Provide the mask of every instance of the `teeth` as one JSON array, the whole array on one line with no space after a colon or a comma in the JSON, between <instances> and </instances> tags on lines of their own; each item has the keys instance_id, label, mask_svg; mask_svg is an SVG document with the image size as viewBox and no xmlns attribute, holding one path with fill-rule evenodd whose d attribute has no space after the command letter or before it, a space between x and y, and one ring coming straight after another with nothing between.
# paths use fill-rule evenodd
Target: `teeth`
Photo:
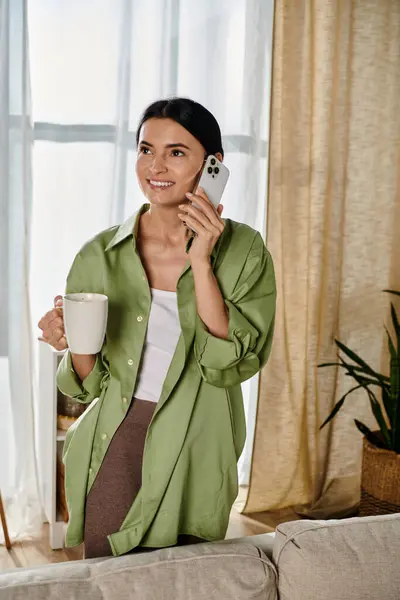
<instances>
[{"instance_id":1,"label":"teeth","mask_svg":"<svg viewBox=\"0 0 400 600\"><path fill-rule=\"evenodd\" d=\"M150 180L151 185L159 187L168 187L172 185L174 184L170 182L164 182L154 181Z\"/></svg>"}]
</instances>

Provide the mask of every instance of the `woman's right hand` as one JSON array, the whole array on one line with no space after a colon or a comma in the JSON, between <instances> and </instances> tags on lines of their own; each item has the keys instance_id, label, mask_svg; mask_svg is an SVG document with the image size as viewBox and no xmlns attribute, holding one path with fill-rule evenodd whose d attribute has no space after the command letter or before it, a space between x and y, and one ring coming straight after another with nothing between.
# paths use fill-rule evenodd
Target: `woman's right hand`
<instances>
[{"instance_id":1,"label":"woman's right hand","mask_svg":"<svg viewBox=\"0 0 400 600\"><path fill-rule=\"evenodd\" d=\"M39 340L46 342L58 351L66 350L68 346L65 334L63 311L63 297L59 295L54 298L54 308L46 313L39 322L38 326L42 331L42 336L39 337Z\"/></svg>"}]
</instances>

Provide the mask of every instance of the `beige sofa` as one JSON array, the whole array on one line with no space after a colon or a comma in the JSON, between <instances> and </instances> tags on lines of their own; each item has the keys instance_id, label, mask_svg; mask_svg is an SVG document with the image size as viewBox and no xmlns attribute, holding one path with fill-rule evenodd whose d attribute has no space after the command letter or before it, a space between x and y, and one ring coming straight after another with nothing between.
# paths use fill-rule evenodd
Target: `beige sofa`
<instances>
[{"instance_id":1,"label":"beige sofa","mask_svg":"<svg viewBox=\"0 0 400 600\"><path fill-rule=\"evenodd\" d=\"M386 516L349 519L340 521L299 521L282 524L277 529L275 537L271 534L221 542L165 549L156 552L49 565L36 568L14 570L0 573L0 600L129 600L285 600L400 600L400 514Z\"/></svg>"}]
</instances>

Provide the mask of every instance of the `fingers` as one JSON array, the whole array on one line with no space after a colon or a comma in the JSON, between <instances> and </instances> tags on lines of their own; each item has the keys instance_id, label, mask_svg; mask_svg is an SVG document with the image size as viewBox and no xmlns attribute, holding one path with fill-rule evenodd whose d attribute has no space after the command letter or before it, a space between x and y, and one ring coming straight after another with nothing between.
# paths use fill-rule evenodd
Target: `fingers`
<instances>
[{"instance_id":1,"label":"fingers","mask_svg":"<svg viewBox=\"0 0 400 600\"><path fill-rule=\"evenodd\" d=\"M214 234L210 230L211 228L209 220L207 229L201 222L199 218L190 216L189 214L179 214L178 212L178 217L188 226L192 228L197 234L205 234L211 236Z\"/></svg>"},{"instance_id":2,"label":"fingers","mask_svg":"<svg viewBox=\"0 0 400 600\"><path fill-rule=\"evenodd\" d=\"M201 234L205 235L209 237L219 237L220 233L219 229L213 224L197 210L193 208L198 214L190 214L187 212L183 214L178 214L178 216L187 226L192 228L197 234Z\"/></svg>"},{"instance_id":3,"label":"fingers","mask_svg":"<svg viewBox=\"0 0 400 600\"><path fill-rule=\"evenodd\" d=\"M42 330L42 334L38 339L47 343L54 347L57 350L65 350L68 346L65 334L63 314L63 297L59 295L54 298L54 308L46 313L39 322L38 327Z\"/></svg>"},{"instance_id":4,"label":"fingers","mask_svg":"<svg viewBox=\"0 0 400 600\"><path fill-rule=\"evenodd\" d=\"M54 331L52 336L48 337L44 334L37 339L44 342L50 345L56 349L56 350L61 351L67 349L68 345L67 340L65 335L62 331L58 329L58 330Z\"/></svg>"},{"instance_id":5,"label":"fingers","mask_svg":"<svg viewBox=\"0 0 400 600\"><path fill-rule=\"evenodd\" d=\"M208 217L197 208L189 205L181 205L180 207L182 214L186 221L189 216L198 221L203 227L208 228L213 225Z\"/></svg>"},{"instance_id":6,"label":"fingers","mask_svg":"<svg viewBox=\"0 0 400 600\"><path fill-rule=\"evenodd\" d=\"M63 297L61 295L57 295L54 299L54 307L58 307L62 308L63 306Z\"/></svg>"},{"instance_id":7,"label":"fingers","mask_svg":"<svg viewBox=\"0 0 400 600\"><path fill-rule=\"evenodd\" d=\"M63 326L64 323L63 318L63 313L61 308L55 308L50 311L44 315L37 325L42 330L51 328L51 322L56 321L54 326Z\"/></svg>"},{"instance_id":8,"label":"fingers","mask_svg":"<svg viewBox=\"0 0 400 600\"><path fill-rule=\"evenodd\" d=\"M59 341L53 340L55 341L50 341L50 345L52 345L57 351L61 351L67 349L68 347L67 341L65 335L64 335L57 340Z\"/></svg>"},{"instance_id":9,"label":"fingers","mask_svg":"<svg viewBox=\"0 0 400 600\"><path fill-rule=\"evenodd\" d=\"M38 340L46 343L50 345L56 349L57 351L61 351L67 349L68 347L67 339L66 339L65 335L57 339L53 338L47 338L43 335L38 337Z\"/></svg>"},{"instance_id":10,"label":"fingers","mask_svg":"<svg viewBox=\"0 0 400 600\"><path fill-rule=\"evenodd\" d=\"M198 188L198 190L196 190L196 194L192 194L188 193L186 195L190 201L192 203L198 206L201 212L205 214L211 222L217 225L217 223L224 226L224 221L220 218L223 208L221 204L216 209L208 198L208 197L202 188ZM196 206L194 208L198 210Z\"/></svg>"},{"instance_id":11,"label":"fingers","mask_svg":"<svg viewBox=\"0 0 400 600\"><path fill-rule=\"evenodd\" d=\"M64 326L63 322L57 322L53 321L51 326L46 327L42 329L42 334L45 339L50 343L54 341L54 342L58 342L65 334Z\"/></svg>"},{"instance_id":12,"label":"fingers","mask_svg":"<svg viewBox=\"0 0 400 600\"><path fill-rule=\"evenodd\" d=\"M43 336L48 339L53 339L57 341L63 336L65 335L64 325L62 321L61 323L58 321L53 321L50 327L43 329Z\"/></svg>"},{"instance_id":13,"label":"fingers","mask_svg":"<svg viewBox=\"0 0 400 600\"><path fill-rule=\"evenodd\" d=\"M180 209L183 213L178 213L178 217L189 225L193 225L193 222L196 223L195 230L197 231L199 223L201 228L209 232L214 235L220 235L224 228L224 222L218 218L220 217L216 212L211 218L203 212L194 206L188 205L180 205Z\"/></svg>"},{"instance_id":14,"label":"fingers","mask_svg":"<svg viewBox=\"0 0 400 600\"><path fill-rule=\"evenodd\" d=\"M201 198L206 202L215 210L214 206L213 205L209 199L208 196L205 191L202 187L198 187L196 190L194 195L195 195Z\"/></svg>"},{"instance_id":15,"label":"fingers","mask_svg":"<svg viewBox=\"0 0 400 600\"><path fill-rule=\"evenodd\" d=\"M218 206L216 209L215 207L208 197L206 193L203 188L199 187L196 191L195 194L191 194L193 196L192 197L196 198L196 201L199 200L199 202L204 208L205 212L208 208L212 210L211 211L219 216ZM190 194L185 194L189 197ZM220 206L222 205L217 205Z\"/></svg>"},{"instance_id":16,"label":"fingers","mask_svg":"<svg viewBox=\"0 0 400 600\"><path fill-rule=\"evenodd\" d=\"M191 193L185 193L190 202L192 202L199 206L200 209L210 216L217 213L213 205L209 199L207 195L202 188L198 188L195 194Z\"/></svg>"}]
</instances>

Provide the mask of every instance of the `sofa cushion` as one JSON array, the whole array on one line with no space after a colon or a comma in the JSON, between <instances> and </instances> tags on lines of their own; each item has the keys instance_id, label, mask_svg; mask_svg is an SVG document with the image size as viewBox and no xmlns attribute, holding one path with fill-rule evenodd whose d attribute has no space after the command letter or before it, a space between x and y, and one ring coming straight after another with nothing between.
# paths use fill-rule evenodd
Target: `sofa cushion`
<instances>
[{"instance_id":1,"label":"sofa cushion","mask_svg":"<svg viewBox=\"0 0 400 600\"><path fill-rule=\"evenodd\" d=\"M232 538L224 540L218 543L225 544L240 543L249 544L253 545L262 551L266 556L272 560L273 551L275 536L275 532L270 532L272 533L267 533L248 536L240 538Z\"/></svg>"},{"instance_id":2,"label":"sofa cushion","mask_svg":"<svg viewBox=\"0 0 400 600\"><path fill-rule=\"evenodd\" d=\"M273 558L278 571L278 587L281 600L300 600L314 598L321 600L336 600L340 599L353 600L400 600L400 514L390 515L327 521L316 521L304 520L285 523L277 527Z\"/></svg>"},{"instance_id":3,"label":"sofa cushion","mask_svg":"<svg viewBox=\"0 0 400 600\"><path fill-rule=\"evenodd\" d=\"M213 543L165 549L149 553L135 554L97 560L68 562L31 569L21 569L0 573L0 600L116 600L136 599L141 600L189 600L277 600L276 573L272 563L259 549L250 544L235 544Z\"/></svg>"}]
</instances>

